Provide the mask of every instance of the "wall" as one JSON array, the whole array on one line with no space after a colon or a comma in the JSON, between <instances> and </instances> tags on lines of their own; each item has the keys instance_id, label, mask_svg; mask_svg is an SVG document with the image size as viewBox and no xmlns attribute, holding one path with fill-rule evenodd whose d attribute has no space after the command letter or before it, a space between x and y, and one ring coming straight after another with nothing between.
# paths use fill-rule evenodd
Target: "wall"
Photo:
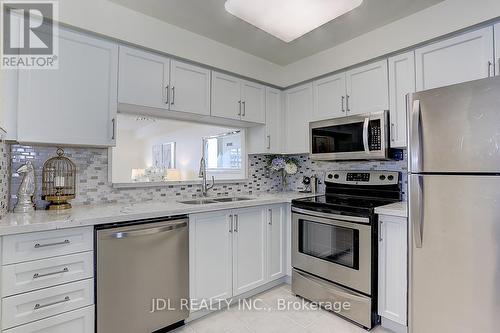
<instances>
[{"instance_id":1,"label":"wall","mask_svg":"<svg viewBox=\"0 0 500 333\"><path fill-rule=\"evenodd\" d=\"M424 42L488 20L500 17L500 0L448 0L365 34L339 45L286 66L283 81L285 87L320 75L338 70Z\"/></svg>"},{"instance_id":2,"label":"wall","mask_svg":"<svg viewBox=\"0 0 500 333\"><path fill-rule=\"evenodd\" d=\"M192 198L200 195L200 185L170 185L162 187L146 188L121 189L113 188L107 180L108 156L106 149L72 148L66 148L64 153L77 165L77 192L76 199L71 202L77 205L82 205L113 203L127 203L142 202L152 200L164 200L168 198ZM263 155L249 155L248 162L248 180L240 183L228 184L216 184L215 188L209 192L213 195L245 195L273 192L278 191L281 187L279 174L269 173L267 166L267 157ZM316 174L323 178L325 171L340 169L371 170L392 170L406 172L406 161L358 162L319 162L311 161L307 155L296 156L300 164L299 172L294 176L290 178L288 190L298 190L301 186L302 176ZM41 198L40 182L43 163L55 154L56 147L33 146L11 145L11 151L12 175L10 187L10 209L12 209L17 201L16 194L21 181L15 170L27 160L31 160L35 167L35 178L38 186L35 195L37 207L42 209L46 204ZM403 177L403 191L406 192L406 177ZM324 191L324 185L321 185L320 191Z\"/></svg>"}]
</instances>

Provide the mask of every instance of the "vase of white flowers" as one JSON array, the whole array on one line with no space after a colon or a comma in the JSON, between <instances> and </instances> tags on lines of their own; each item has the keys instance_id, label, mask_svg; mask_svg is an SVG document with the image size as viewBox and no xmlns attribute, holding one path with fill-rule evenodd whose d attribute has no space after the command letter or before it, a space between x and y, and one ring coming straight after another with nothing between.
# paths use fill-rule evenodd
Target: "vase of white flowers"
<instances>
[{"instance_id":1,"label":"vase of white flowers","mask_svg":"<svg viewBox=\"0 0 500 333\"><path fill-rule=\"evenodd\" d=\"M269 158L268 166L271 172L279 173L281 180L280 186L280 190L283 191L287 190L288 184L288 176L295 175L298 171L298 163L296 159L289 157L280 155L276 155Z\"/></svg>"}]
</instances>

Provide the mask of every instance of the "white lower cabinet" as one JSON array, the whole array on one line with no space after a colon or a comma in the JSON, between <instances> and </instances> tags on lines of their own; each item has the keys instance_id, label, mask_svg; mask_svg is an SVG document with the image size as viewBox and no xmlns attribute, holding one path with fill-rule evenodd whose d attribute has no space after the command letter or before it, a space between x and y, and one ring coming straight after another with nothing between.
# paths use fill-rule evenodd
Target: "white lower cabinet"
<instances>
[{"instance_id":1,"label":"white lower cabinet","mask_svg":"<svg viewBox=\"0 0 500 333\"><path fill-rule=\"evenodd\" d=\"M274 206L262 206L197 214L190 215L190 297L198 301L207 300L222 300L245 293L285 275L284 238L284 208L280 205Z\"/></svg>"},{"instance_id":2,"label":"white lower cabinet","mask_svg":"<svg viewBox=\"0 0 500 333\"><path fill-rule=\"evenodd\" d=\"M64 313L59 315L44 319L28 324L2 331L4 333L93 333L95 324L94 321L94 306L92 305L84 308Z\"/></svg>"},{"instance_id":3,"label":"white lower cabinet","mask_svg":"<svg viewBox=\"0 0 500 333\"><path fill-rule=\"evenodd\" d=\"M407 226L407 219L403 217L399 217L384 215L379 215L379 249L378 262L379 276L378 289L379 293L378 300L378 312L380 316L403 326L407 326Z\"/></svg>"}]
</instances>

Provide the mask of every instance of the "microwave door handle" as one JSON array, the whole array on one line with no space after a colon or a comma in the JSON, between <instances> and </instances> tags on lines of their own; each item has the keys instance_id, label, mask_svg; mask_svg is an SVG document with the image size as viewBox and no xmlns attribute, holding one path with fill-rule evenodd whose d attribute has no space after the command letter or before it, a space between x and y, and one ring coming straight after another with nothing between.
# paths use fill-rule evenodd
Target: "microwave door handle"
<instances>
[{"instance_id":1,"label":"microwave door handle","mask_svg":"<svg viewBox=\"0 0 500 333\"><path fill-rule=\"evenodd\" d=\"M365 118L364 120L363 129L363 141L364 151L367 153L369 153L368 136L369 118Z\"/></svg>"}]
</instances>

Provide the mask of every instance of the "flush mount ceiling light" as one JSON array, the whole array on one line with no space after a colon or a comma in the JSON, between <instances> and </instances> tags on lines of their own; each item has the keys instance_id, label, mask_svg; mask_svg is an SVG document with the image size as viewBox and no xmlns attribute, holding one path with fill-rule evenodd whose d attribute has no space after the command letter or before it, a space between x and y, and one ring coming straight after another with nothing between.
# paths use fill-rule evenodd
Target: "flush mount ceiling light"
<instances>
[{"instance_id":1,"label":"flush mount ceiling light","mask_svg":"<svg viewBox=\"0 0 500 333\"><path fill-rule=\"evenodd\" d=\"M358 7L364 0L227 0L225 4L226 11L239 18L249 23L286 42L290 42L332 20Z\"/></svg>"}]
</instances>

